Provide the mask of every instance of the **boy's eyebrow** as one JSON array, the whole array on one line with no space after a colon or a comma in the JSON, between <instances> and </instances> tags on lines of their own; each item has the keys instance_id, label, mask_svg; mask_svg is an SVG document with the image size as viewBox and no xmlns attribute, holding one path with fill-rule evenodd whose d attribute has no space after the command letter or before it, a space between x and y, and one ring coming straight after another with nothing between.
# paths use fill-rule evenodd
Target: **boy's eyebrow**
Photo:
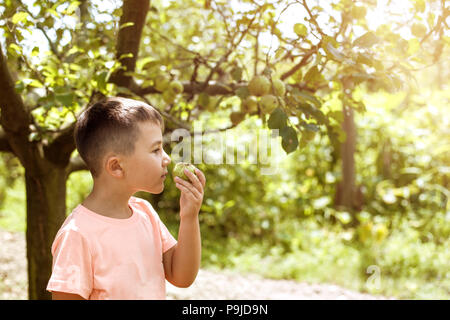
<instances>
[{"instance_id":1,"label":"boy's eyebrow","mask_svg":"<svg viewBox=\"0 0 450 320\"><path fill-rule=\"evenodd\" d=\"M151 146L152 147L156 145L158 145L162 143L162 141L160 140L158 140L154 142Z\"/></svg>"}]
</instances>

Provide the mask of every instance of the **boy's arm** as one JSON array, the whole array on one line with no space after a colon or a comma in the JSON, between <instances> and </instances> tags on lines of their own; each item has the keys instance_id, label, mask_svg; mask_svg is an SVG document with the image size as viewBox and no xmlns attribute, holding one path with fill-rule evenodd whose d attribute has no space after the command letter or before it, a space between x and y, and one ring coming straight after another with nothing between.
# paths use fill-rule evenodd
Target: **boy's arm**
<instances>
[{"instance_id":1,"label":"boy's arm","mask_svg":"<svg viewBox=\"0 0 450 320\"><path fill-rule=\"evenodd\" d=\"M80 296L80 295L68 293L55 291L52 291L52 300L87 300Z\"/></svg>"},{"instance_id":2,"label":"boy's arm","mask_svg":"<svg viewBox=\"0 0 450 320\"><path fill-rule=\"evenodd\" d=\"M163 261L166 278L169 282L176 286L185 288L190 286L195 279L200 266L201 254L201 240L198 214L202 203L206 179L204 175L200 170L196 169L194 174L185 169L185 174L188 176L192 183L186 181L176 177L176 186L181 190L180 205L180 224L178 236L178 241L176 245L164 253L163 257Z\"/></svg>"}]
</instances>

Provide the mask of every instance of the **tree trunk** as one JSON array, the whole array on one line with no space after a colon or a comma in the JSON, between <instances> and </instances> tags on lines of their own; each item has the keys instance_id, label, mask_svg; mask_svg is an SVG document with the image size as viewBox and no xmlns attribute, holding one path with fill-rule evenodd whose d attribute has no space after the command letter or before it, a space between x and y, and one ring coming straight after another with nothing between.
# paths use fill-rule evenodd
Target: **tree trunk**
<instances>
[{"instance_id":1,"label":"tree trunk","mask_svg":"<svg viewBox=\"0 0 450 320\"><path fill-rule=\"evenodd\" d=\"M27 248L28 270L28 289L29 299L37 299L42 300L51 298L51 294L45 290L50 277L52 269L52 264L51 245L58 230L61 226L65 218L66 206L66 181L67 177L66 170L60 167L53 167L42 174L31 174L27 169L25 173L26 187L27 211L27 228L26 232Z\"/></svg>"},{"instance_id":2,"label":"tree trunk","mask_svg":"<svg viewBox=\"0 0 450 320\"><path fill-rule=\"evenodd\" d=\"M341 152L343 180L342 179L341 199L340 204L346 207L351 208L353 205L353 200L355 185L355 164L354 157L356 142L356 129L354 121L354 113L353 109L348 107L344 107L344 117L343 128L345 132L347 137L345 141L342 145Z\"/></svg>"},{"instance_id":3,"label":"tree trunk","mask_svg":"<svg viewBox=\"0 0 450 320\"><path fill-rule=\"evenodd\" d=\"M362 188L356 186L356 173L354 156L356 148L356 126L354 120L354 112L352 108L343 106L344 120L342 125L346 135L346 140L341 146L342 172L342 181L340 181L337 187L335 199L335 203L336 207L341 207L347 210L361 210L364 201L363 197Z\"/></svg>"},{"instance_id":4,"label":"tree trunk","mask_svg":"<svg viewBox=\"0 0 450 320\"><path fill-rule=\"evenodd\" d=\"M135 24L124 28L119 27L116 49L116 58L125 69L119 69L111 75L110 82L114 83L119 86L125 87L129 88L133 78L125 72L134 72L138 55L142 32L145 22L146 16L150 6L150 0L123 0L122 13L119 24L121 26L131 22ZM131 52L132 56L128 56Z\"/></svg>"}]
</instances>

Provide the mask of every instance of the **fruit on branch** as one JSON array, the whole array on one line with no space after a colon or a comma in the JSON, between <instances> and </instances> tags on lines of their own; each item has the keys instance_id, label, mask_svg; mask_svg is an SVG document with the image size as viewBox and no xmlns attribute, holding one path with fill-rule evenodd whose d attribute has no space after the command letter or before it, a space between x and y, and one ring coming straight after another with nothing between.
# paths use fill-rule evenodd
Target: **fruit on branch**
<instances>
[{"instance_id":1,"label":"fruit on branch","mask_svg":"<svg viewBox=\"0 0 450 320\"><path fill-rule=\"evenodd\" d=\"M258 109L257 110L258 103L256 97L252 96L249 96L243 100L241 104L241 111L247 113L252 113L257 111Z\"/></svg>"},{"instance_id":2,"label":"fruit on branch","mask_svg":"<svg viewBox=\"0 0 450 320\"><path fill-rule=\"evenodd\" d=\"M176 99L176 95L172 90L168 89L164 91L162 95L163 100L168 104L172 104L175 100Z\"/></svg>"},{"instance_id":3,"label":"fruit on branch","mask_svg":"<svg viewBox=\"0 0 450 320\"><path fill-rule=\"evenodd\" d=\"M159 74L154 80L154 85L155 89L161 92L164 92L168 87L170 83L170 78L168 75L164 74Z\"/></svg>"},{"instance_id":4,"label":"fruit on branch","mask_svg":"<svg viewBox=\"0 0 450 320\"><path fill-rule=\"evenodd\" d=\"M265 114L271 113L273 110L277 108L279 104L278 101L277 97L274 97L276 96L269 94L267 94L262 97L261 98L260 103L262 112Z\"/></svg>"},{"instance_id":5,"label":"fruit on branch","mask_svg":"<svg viewBox=\"0 0 450 320\"><path fill-rule=\"evenodd\" d=\"M233 125L235 126L237 125L245 119L245 113L239 112L232 112L230 115L230 119Z\"/></svg>"},{"instance_id":6,"label":"fruit on branch","mask_svg":"<svg viewBox=\"0 0 450 320\"><path fill-rule=\"evenodd\" d=\"M268 78L260 75L261 76L255 76L248 84L248 89L250 94L256 96L262 96L270 92L271 84Z\"/></svg>"},{"instance_id":7,"label":"fruit on branch","mask_svg":"<svg viewBox=\"0 0 450 320\"><path fill-rule=\"evenodd\" d=\"M173 177L177 176L184 180L189 181L191 181L190 180L183 171L186 169L195 174L195 166L189 163L183 162L178 162L174 167L173 172L172 170Z\"/></svg>"},{"instance_id":8,"label":"fruit on branch","mask_svg":"<svg viewBox=\"0 0 450 320\"><path fill-rule=\"evenodd\" d=\"M173 93L178 94L182 93L184 89L184 88L181 82L177 80L173 80L169 85L170 91L171 89Z\"/></svg>"},{"instance_id":9,"label":"fruit on branch","mask_svg":"<svg viewBox=\"0 0 450 320\"><path fill-rule=\"evenodd\" d=\"M278 96L283 97L286 91L286 89L284 83L279 79L275 79L272 81L274 93Z\"/></svg>"}]
</instances>

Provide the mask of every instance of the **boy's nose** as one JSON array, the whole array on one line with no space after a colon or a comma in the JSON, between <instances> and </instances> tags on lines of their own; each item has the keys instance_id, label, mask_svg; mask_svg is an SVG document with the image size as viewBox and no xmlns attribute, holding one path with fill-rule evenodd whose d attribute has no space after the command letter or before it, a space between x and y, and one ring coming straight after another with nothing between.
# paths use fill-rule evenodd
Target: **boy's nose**
<instances>
[{"instance_id":1,"label":"boy's nose","mask_svg":"<svg viewBox=\"0 0 450 320\"><path fill-rule=\"evenodd\" d=\"M164 158L164 163L166 166L170 164L171 163L171 159L169 155L168 157L168 155L164 150L165 160Z\"/></svg>"}]
</instances>

